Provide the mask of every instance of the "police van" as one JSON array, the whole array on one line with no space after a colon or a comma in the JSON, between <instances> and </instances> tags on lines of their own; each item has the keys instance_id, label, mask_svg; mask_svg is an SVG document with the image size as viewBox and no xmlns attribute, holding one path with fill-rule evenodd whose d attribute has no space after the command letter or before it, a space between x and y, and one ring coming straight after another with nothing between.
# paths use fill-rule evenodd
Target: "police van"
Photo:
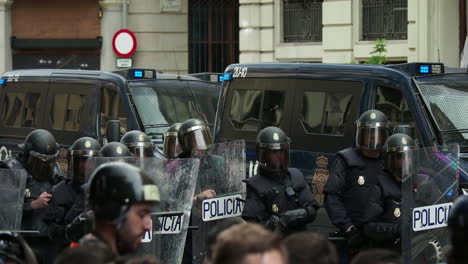
<instances>
[{"instance_id":1,"label":"police van","mask_svg":"<svg viewBox=\"0 0 468 264\"><path fill-rule=\"evenodd\" d=\"M256 170L255 159L255 142L257 134L262 128L269 126L278 126L292 139L290 159L291 166L301 169L307 181L312 187L318 201L323 202L323 187L326 182L337 151L344 149L353 145L355 141L355 121L360 114L370 109L378 109L386 114L394 126L402 124L409 125L412 129L412 136L420 147L456 143L460 145L462 158L468 159L468 88L468 73L462 72L448 73L442 63L411 63L392 65L344 65L297 63L272 63L268 64L236 64L228 66L223 77L222 91L215 123L215 142L246 139L247 155L246 154L248 176L254 175ZM462 173L460 180L462 185L468 183L466 174Z\"/></svg>"},{"instance_id":2,"label":"police van","mask_svg":"<svg viewBox=\"0 0 468 264\"><path fill-rule=\"evenodd\" d=\"M97 138L102 144L109 120L120 120L120 135L131 130L140 130L150 135L157 146L162 146L163 134L173 123L182 122L190 118L200 118L213 126L220 89L217 75L213 78L216 82L206 81L200 78L189 75L168 74L157 72L152 69L130 69L114 72L74 70L39 69L41 70L17 70L5 72L0 79L0 160L8 158L18 151L17 144L22 142L31 131L37 128L48 129L61 145L61 158L67 147L80 137L86 136Z\"/></svg>"}]
</instances>

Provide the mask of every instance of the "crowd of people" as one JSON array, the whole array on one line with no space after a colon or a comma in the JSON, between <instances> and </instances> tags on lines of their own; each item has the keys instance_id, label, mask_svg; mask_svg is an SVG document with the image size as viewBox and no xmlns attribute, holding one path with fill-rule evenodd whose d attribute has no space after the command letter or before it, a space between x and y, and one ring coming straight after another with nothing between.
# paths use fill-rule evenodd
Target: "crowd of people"
<instances>
[{"instance_id":1,"label":"crowd of people","mask_svg":"<svg viewBox=\"0 0 468 264\"><path fill-rule=\"evenodd\" d=\"M307 231L307 226L314 222L320 207L300 170L290 167L290 139L279 127L266 127L258 133L256 145L258 171L255 176L245 179L246 193L242 217L228 218L209 226L203 248L202 261L210 264L248 263L337 263L401 263L401 240L402 168L404 152L417 148L415 142L403 127L398 128L390 136L390 123L382 111L370 110L361 115L357 121L356 146L338 152L324 190L324 207L332 222L339 230L334 236L343 238L344 243L332 243L327 235ZM156 149L150 137L140 131L129 131L117 142L110 142L102 145L93 138L83 137L76 140L70 147L67 155L68 173L62 173L57 163L59 148L52 134L44 129L33 130L21 145L22 152L16 157L0 161L0 168L25 170L28 174L22 209L21 230L34 231L21 234L9 231L0 231L0 259L5 263L161 263L156 257L136 255L145 233L154 231L152 214L155 206L165 199L155 180L142 169L124 162L125 158L153 158L163 160L166 164L185 158L200 158L199 171L210 171L210 174L199 173L192 201L194 205L198 202L215 197L221 190L207 184L214 181L202 178L226 174L224 158L208 153L213 142L209 127L202 120L190 119L181 124L173 124L164 135L164 147L162 153ZM464 245L468 243L467 234L468 199L461 197L455 203L448 222L453 246L447 254L448 263L458 263L465 258ZM181 263L196 263L192 250L193 234L188 232ZM93 157L109 157L115 160L95 167L89 159Z\"/></svg>"}]
</instances>

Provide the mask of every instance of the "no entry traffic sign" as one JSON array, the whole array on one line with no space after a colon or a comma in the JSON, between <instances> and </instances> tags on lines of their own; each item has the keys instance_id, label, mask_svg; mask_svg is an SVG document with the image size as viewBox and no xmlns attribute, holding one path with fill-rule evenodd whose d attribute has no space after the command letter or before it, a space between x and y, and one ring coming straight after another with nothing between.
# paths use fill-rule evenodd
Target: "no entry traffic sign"
<instances>
[{"instance_id":1,"label":"no entry traffic sign","mask_svg":"<svg viewBox=\"0 0 468 264\"><path fill-rule=\"evenodd\" d=\"M112 42L113 49L116 54L120 57L127 58L125 57L130 57L135 51L137 47L137 41L135 36L133 32L127 29L121 29L115 33Z\"/></svg>"}]
</instances>

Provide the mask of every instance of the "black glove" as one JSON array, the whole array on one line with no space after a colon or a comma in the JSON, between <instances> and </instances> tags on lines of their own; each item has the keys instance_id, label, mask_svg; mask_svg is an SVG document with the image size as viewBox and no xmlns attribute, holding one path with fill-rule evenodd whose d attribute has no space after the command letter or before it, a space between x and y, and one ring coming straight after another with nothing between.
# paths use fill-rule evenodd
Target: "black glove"
<instances>
[{"instance_id":1,"label":"black glove","mask_svg":"<svg viewBox=\"0 0 468 264\"><path fill-rule=\"evenodd\" d=\"M92 231L92 227L93 219L94 216L93 211L89 211L82 213L75 218L71 223L67 225L65 233L65 236L68 241L74 242L78 242L83 236Z\"/></svg>"},{"instance_id":2,"label":"black glove","mask_svg":"<svg viewBox=\"0 0 468 264\"><path fill-rule=\"evenodd\" d=\"M301 209L290 210L280 214L280 218L283 220L287 227L294 227L305 224L305 220L308 215L308 213L306 209L300 208Z\"/></svg>"},{"instance_id":3,"label":"black glove","mask_svg":"<svg viewBox=\"0 0 468 264\"><path fill-rule=\"evenodd\" d=\"M399 224L388 223L382 222L368 222L364 227L364 234L371 239L375 240L376 241L385 241L396 240L401 237L401 228Z\"/></svg>"},{"instance_id":4,"label":"black glove","mask_svg":"<svg viewBox=\"0 0 468 264\"><path fill-rule=\"evenodd\" d=\"M270 230L273 231L283 232L284 231L286 227L286 223L279 217L275 215L272 215L267 221L265 224L265 227Z\"/></svg>"}]
</instances>

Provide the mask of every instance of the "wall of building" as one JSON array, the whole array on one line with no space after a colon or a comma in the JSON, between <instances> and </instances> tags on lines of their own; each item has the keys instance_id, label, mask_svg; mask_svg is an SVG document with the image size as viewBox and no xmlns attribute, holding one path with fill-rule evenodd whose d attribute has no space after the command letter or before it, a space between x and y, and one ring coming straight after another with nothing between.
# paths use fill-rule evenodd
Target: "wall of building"
<instances>
[{"instance_id":1,"label":"wall of building","mask_svg":"<svg viewBox=\"0 0 468 264\"><path fill-rule=\"evenodd\" d=\"M240 63L261 62L292 62L301 61L331 63L350 63L354 61L364 61L370 58L370 53L375 44L373 41L361 41L361 0L324 0L322 8L322 42L296 43L282 43L282 0L240 0ZM459 64L458 37L458 1L432 0L408 0L408 40L387 40L387 53L385 54L390 61L423 61L442 62L451 67L455 67Z\"/></svg>"},{"instance_id":2,"label":"wall of building","mask_svg":"<svg viewBox=\"0 0 468 264\"><path fill-rule=\"evenodd\" d=\"M68 38L72 39L85 38L95 38L101 34L100 25L99 12L100 6L96 0L80 0L79 5L75 5L70 9L70 5L77 2L73 0L15 0L11 7L12 34L18 38L33 38L37 39L58 38Z\"/></svg>"},{"instance_id":3,"label":"wall of building","mask_svg":"<svg viewBox=\"0 0 468 264\"><path fill-rule=\"evenodd\" d=\"M128 28L134 32L138 41L138 46L133 58L133 62L136 67L143 67L154 68L161 71L168 72L177 72L184 73L188 72L188 0L181 0L181 8L176 11L166 11L161 8L161 0L129 0Z\"/></svg>"}]
</instances>

